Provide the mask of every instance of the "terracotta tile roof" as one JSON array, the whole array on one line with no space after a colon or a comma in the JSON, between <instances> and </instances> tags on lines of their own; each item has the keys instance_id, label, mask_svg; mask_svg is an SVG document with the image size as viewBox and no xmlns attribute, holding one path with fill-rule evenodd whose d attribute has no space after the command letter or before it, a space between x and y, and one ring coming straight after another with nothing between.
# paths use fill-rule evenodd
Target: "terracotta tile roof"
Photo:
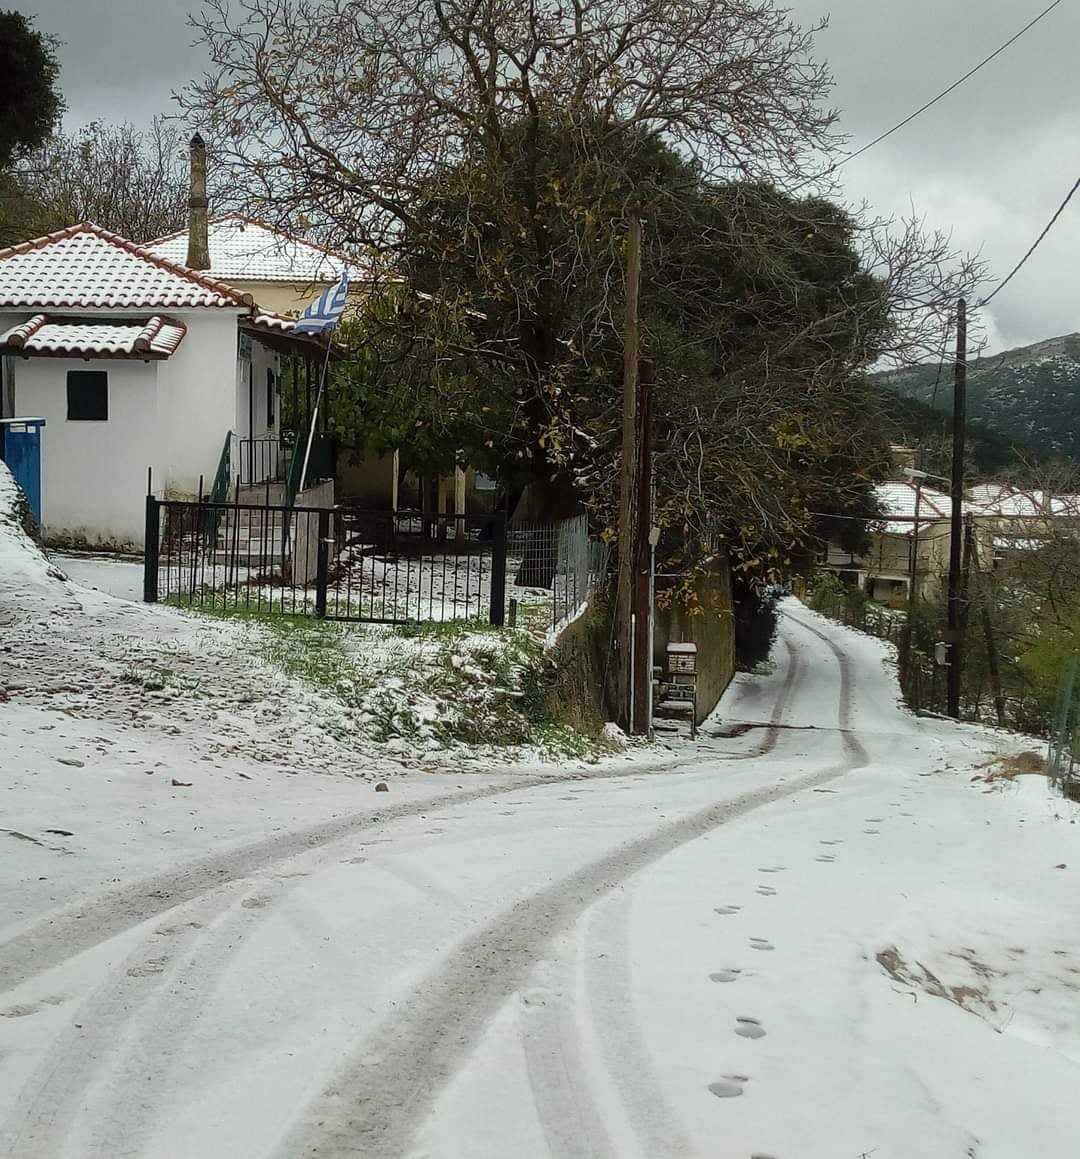
<instances>
[{"instance_id":1,"label":"terracotta tile roof","mask_svg":"<svg viewBox=\"0 0 1080 1159\"><path fill-rule=\"evenodd\" d=\"M38 314L0 334L0 346L5 352L31 356L103 357L132 358L167 358L177 350L186 333L185 325L156 315L144 320L104 321L50 317L44 314Z\"/></svg>"},{"instance_id":2,"label":"terracotta tile roof","mask_svg":"<svg viewBox=\"0 0 1080 1159\"><path fill-rule=\"evenodd\" d=\"M343 269L348 266L351 280L362 280L366 273L348 256L319 246L263 223L235 214L211 220L208 232L212 276L226 280L327 284L338 282ZM147 243L147 249L181 266L186 261L189 232L185 230Z\"/></svg>"},{"instance_id":3,"label":"terracotta tile roof","mask_svg":"<svg viewBox=\"0 0 1080 1159\"><path fill-rule=\"evenodd\" d=\"M251 307L251 295L243 294L213 278L178 265L92 223L86 222L0 251L0 307L18 307L62 309L129 309L215 307Z\"/></svg>"},{"instance_id":4,"label":"terracotta tile roof","mask_svg":"<svg viewBox=\"0 0 1080 1159\"><path fill-rule=\"evenodd\" d=\"M244 321L259 328L269 329L291 334L295 328L296 319L288 316L267 311L256 310Z\"/></svg>"},{"instance_id":5,"label":"terracotta tile roof","mask_svg":"<svg viewBox=\"0 0 1080 1159\"><path fill-rule=\"evenodd\" d=\"M323 336L304 332L298 333L294 330L298 319L288 316L255 308L251 314L240 319L240 326L247 331L272 337L282 337L290 339L292 343L297 343L323 351L326 351L326 340ZM335 343L333 349L339 349Z\"/></svg>"}]
</instances>

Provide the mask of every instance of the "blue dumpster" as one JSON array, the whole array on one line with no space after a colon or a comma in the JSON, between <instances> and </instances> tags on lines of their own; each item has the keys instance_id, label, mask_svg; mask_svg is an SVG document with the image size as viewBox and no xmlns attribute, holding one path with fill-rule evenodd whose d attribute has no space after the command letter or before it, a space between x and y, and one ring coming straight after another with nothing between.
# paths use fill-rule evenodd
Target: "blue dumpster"
<instances>
[{"instance_id":1,"label":"blue dumpster","mask_svg":"<svg viewBox=\"0 0 1080 1159\"><path fill-rule=\"evenodd\" d=\"M41 418L13 418L0 420L0 456L7 465L16 481L26 495L32 512L37 523L42 524L42 436L46 421Z\"/></svg>"}]
</instances>

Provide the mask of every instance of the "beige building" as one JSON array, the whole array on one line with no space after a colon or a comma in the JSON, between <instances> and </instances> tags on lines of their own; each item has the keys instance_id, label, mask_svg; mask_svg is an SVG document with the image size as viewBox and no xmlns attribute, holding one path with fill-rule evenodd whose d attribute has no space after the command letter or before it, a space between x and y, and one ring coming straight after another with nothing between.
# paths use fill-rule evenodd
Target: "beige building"
<instances>
[{"instance_id":1,"label":"beige building","mask_svg":"<svg viewBox=\"0 0 1080 1159\"><path fill-rule=\"evenodd\" d=\"M906 602L912 577L919 595L932 596L942 588L949 567L952 504L950 496L920 483L905 480L882 483L875 491L884 519L869 526L870 548L860 556L846 551L837 543L830 543L821 565L850 579L875 600ZM1063 530L1080 529L1080 495L1051 495L1045 491L1027 490L1002 483L975 485L966 492L961 514L971 521L977 567L990 571L1019 554L1036 550Z\"/></svg>"},{"instance_id":2,"label":"beige building","mask_svg":"<svg viewBox=\"0 0 1080 1159\"><path fill-rule=\"evenodd\" d=\"M351 296L359 296L370 279L370 271L362 269L344 255L325 249L280 230L238 214L231 214L208 220L207 233L209 265L203 269L205 273L252 297L264 312L295 317L321 292L339 281L343 272L348 268ZM155 255L181 266L190 266L190 231L184 230L147 243L145 248Z\"/></svg>"},{"instance_id":3,"label":"beige building","mask_svg":"<svg viewBox=\"0 0 1080 1159\"><path fill-rule=\"evenodd\" d=\"M882 483L876 489L876 497L884 519L869 526L870 546L863 556L847 552L837 542L830 543L821 565L848 578L873 598L883 602L906 601L913 567L917 590L928 595L948 568L951 504L949 496L932 488L905 480Z\"/></svg>"}]
</instances>

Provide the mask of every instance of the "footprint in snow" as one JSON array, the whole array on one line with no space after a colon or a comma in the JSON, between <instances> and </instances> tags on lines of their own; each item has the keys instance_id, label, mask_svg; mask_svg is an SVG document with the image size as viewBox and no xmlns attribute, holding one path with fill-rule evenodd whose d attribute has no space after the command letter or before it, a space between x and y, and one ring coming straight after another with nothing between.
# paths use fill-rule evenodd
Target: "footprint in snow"
<instances>
[{"instance_id":1,"label":"footprint in snow","mask_svg":"<svg viewBox=\"0 0 1080 1159\"><path fill-rule=\"evenodd\" d=\"M749 940L751 948L764 951L769 951L774 950L774 946L764 938L751 937Z\"/></svg>"},{"instance_id":2,"label":"footprint in snow","mask_svg":"<svg viewBox=\"0 0 1080 1159\"><path fill-rule=\"evenodd\" d=\"M822 863L832 863L836 861L836 857L831 854L823 854L818 856L815 860Z\"/></svg>"},{"instance_id":3,"label":"footprint in snow","mask_svg":"<svg viewBox=\"0 0 1080 1159\"><path fill-rule=\"evenodd\" d=\"M777 890L771 886L759 885L756 890L757 893L762 896L774 896L777 894Z\"/></svg>"},{"instance_id":4,"label":"footprint in snow","mask_svg":"<svg viewBox=\"0 0 1080 1159\"><path fill-rule=\"evenodd\" d=\"M876 824L881 823L886 819L879 817L871 818L865 819L867 824Z\"/></svg>"},{"instance_id":5,"label":"footprint in snow","mask_svg":"<svg viewBox=\"0 0 1080 1159\"><path fill-rule=\"evenodd\" d=\"M708 1084L708 1090L718 1098L728 1098L741 1096L744 1092L744 1087L749 1081L749 1077L744 1075L725 1075L721 1080Z\"/></svg>"},{"instance_id":6,"label":"footprint in snow","mask_svg":"<svg viewBox=\"0 0 1080 1159\"><path fill-rule=\"evenodd\" d=\"M740 968L728 968L710 974L709 979L716 983L728 983L736 981L742 972Z\"/></svg>"},{"instance_id":7,"label":"footprint in snow","mask_svg":"<svg viewBox=\"0 0 1080 1159\"><path fill-rule=\"evenodd\" d=\"M840 839L827 840L823 839L819 843L823 845L827 845L831 846L841 844L844 842Z\"/></svg>"},{"instance_id":8,"label":"footprint in snow","mask_svg":"<svg viewBox=\"0 0 1080 1159\"><path fill-rule=\"evenodd\" d=\"M49 996L35 1002L14 1005L0 1010L0 1017L13 1018L24 1017L34 1014L44 1006L57 1006L66 1001L66 996Z\"/></svg>"},{"instance_id":9,"label":"footprint in snow","mask_svg":"<svg viewBox=\"0 0 1080 1159\"><path fill-rule=\"evenodd\" d=\"M741 1037L749 1039L757 1039L765 1036L766 1032L758 1019L742 1016L736 1018L736 1024L735 1033Z\"/></svg>"},{"instance_id":10,"label":"footprint in snow","mask_svg":"<svg viewBox=\"0 0 1080 1159\"><path fill-rule=\"evenodd\" d=\"M758 872L767 873L775 873L782 872L787 868L783 866L774 866L770 867L760 867Z\"/></svg>"},{"instance_id":11,"label":"footprint in snow","mask_svg":"<svg viewBox=\"0 0 1080 1159\"><path fill-rule=\"evenodd\" d=\"M869 835L878 835L880 832L880 830L873 828L866 828L863 832Z\"/></svg>"},{"instance_id":12,"label":"footprint in snow","mask_svg":"<svg viewBox=\"0 0 1080 1159\"><path fill-rule=\"evenodd\" d=\"M740 911L741 907L737 905L716 906L714 912L721 915L732 915Z\"/></svg>"}]
</instances>

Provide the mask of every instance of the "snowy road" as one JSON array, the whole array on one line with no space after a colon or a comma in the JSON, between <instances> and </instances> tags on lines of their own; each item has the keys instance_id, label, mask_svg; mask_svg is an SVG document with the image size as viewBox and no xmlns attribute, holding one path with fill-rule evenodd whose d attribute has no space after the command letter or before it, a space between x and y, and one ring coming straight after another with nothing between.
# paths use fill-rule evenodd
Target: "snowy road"
<instances>
[{"instance_id":1,"label":"snowy road","mask_svg":"<svg viewBox=\"0 0 1080 1159\"><path fill-rule=\"evenodd\" d=\"M1071 1106L1080 1076L1080 948L1077 810L1037 780L972 781L1018 744L984 731L913 718L901 710L882 646L789 603L769 677L740 677L720 708L714 735L675 768L610 767L597 774L425 778L374 810L331 788L306 811L298 784L268 833L241 828L217 840L189 835L174 859L141 854L114 881L74 872L72 858L51 857L66 893L50 902L42 893L0 932L0 1153L35 1159L74 1157L464 1159L706 1156L739 1159L1001 1159L1078 1153L1080 1130ZM27 735L42 722L21 716Z\"/></svg>"}]
</instances>

